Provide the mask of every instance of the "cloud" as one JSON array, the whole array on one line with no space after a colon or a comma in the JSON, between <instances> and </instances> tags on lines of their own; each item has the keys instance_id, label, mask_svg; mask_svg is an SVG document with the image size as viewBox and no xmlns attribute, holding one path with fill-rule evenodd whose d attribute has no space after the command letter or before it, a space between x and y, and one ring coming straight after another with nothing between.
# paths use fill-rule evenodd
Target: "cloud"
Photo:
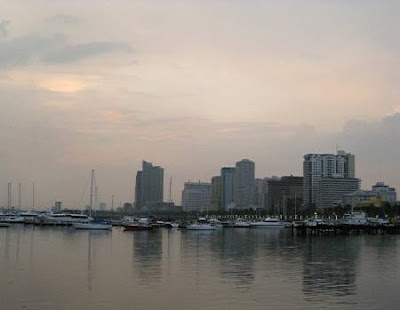
<instances>
[{"instance_id":1,"label":"cloud","mask_svg":"<svg viewBox=\"0 0 400 310\"><path fill-rule=\"evenodd\" d=\"M8 27L10 23L8 20L0 20L0 37L7 37L8 35Z\"/></svg>"},{"instance_id":2,"label":"cloud","mask_svg":"<svg viewBox=\"0 0 400 310\"><path fill-rule=\"evenodd\" d=\"M46 22L51 23L60 24L75 24L80 22L80 19L76 16L63 14L60 14L52 16L46 18Z\"/></svg>"},{"instance_id":3,"label":"cloud","mask_svg":"<svg viewBox=\"0 0 400 310\"><path fill-rule=\"evenodd\" d=\"M68 42L67 37L63 34L55 34L47 37L33 34L24 36L15 38L10 40L0 41L0 66L4 68L12 68L18 66L24 65L35 60L38 60L44 63L51 64L61 64L72 63L80 60L87 59L91 57L113 52L131 52L131 47L127 44L116 42L92 42L81 44L72 44Z\"/></svg>"},{"instance_id":4,"label":"cloud","mask_svg":"<svg viewBox=\"0 0 400 310\"><path fill-rule=\"evenodd\" d=\"M84 59L101 54L113 52L130 52L131 50L130 45L122 43L104 42L92 42L90 43L74 45L65 45L61 47L45 52L41 59L47 63L69 63Z\"/></svg>"}]
</instances>

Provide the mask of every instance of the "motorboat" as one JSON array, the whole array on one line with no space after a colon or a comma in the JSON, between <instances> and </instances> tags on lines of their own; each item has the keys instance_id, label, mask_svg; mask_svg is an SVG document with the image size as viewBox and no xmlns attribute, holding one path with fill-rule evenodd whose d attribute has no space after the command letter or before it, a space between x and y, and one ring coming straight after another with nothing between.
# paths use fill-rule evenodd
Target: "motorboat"
<instances>
[{"instance_id":1,"label":"motorboat","mask_svg":"<svg viewBox=\"0 0 400 310\"><path fill-rule=\"evenodd\" d=\"M206 218L199 218L197 222L187 225L186 229L189 230L215 230L216 228L217 227L208 222Z\"/></svg>"},{"instance_id":2,"label":"motorboat","mask_svg":"<svg viewBox=\"0 0 400 310\"><path fill-rule=\"evenodd\" d=\"M179 227L179 223L173 222L165 222L163 226L163 227L171 229L173 228L177 228Z\"/></svg>"},{"instance_id":3,"label":"motorboat","mask_svg":"<svg viewBox=\"0 0 400 310\"><path fill-rule=\"evenodd\" d=\"M146 231L151 230L153 229L153 225L149 219L147 218L141 218L139 219L130 219L126 221L123 222L122 227L123 225L125 231Z\"/></svg>"},{"instance_id":4,"label":"motorboat","mask_svg":"<svg viewBox=\"0 0 400 310\"><path fill-rule=\"evenodd\" d=\"M250 228L284 228L285 225L283 221L276 217L268 217L261 221L251 222L250 223Z\"/></svg>"},{"instance_id":5,"label":"motorboat","mask_svg":"<svg viewBox=\"0 0 400 310\"><path fill-rule=\"evenodd\" d=\"M233 221L223 222L223 227L228 228L249 228L250 226L250 224L242 219L239 218Z\"/></svg>"},{"instance_id":6,"label":"motorboat","mask_svg":"<svg viewBox=\"0 0 400 310\"><path fill-rule=\"evenodd\" d=\"M305 226L310 227L315 227L323 225L325 225L325 224L322 219L318 218L313 218L305 221Z\"/></svg>"}]
</instances>

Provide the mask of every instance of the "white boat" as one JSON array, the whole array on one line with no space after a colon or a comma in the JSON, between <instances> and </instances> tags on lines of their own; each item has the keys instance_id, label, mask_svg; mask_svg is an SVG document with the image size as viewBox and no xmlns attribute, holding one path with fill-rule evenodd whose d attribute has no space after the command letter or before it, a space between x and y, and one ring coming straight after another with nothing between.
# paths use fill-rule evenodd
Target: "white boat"
<instances>
[{"instance_id":1,"label":"white boat","mask_svg":"<svg viewBox=\"0 0 400 310\"><path fill-rule=\"evenodd\" d=\"M376 218L370 217L368 218L367 219L368 225L373 226L388 226L390 224L388 220L384 218Z\"/></svg>"},{"instance_id":2,"label":"white boat","mask_svg":"<svg viewBox=\"0 0 400 310\"><path fill-rule=\"evenodd\" d=\"M0 228L6 228L10 226L9 223L1 222L0 223Z\"/></svg>"},{"instance_id":3,"label":"white boat","mask_svg":"<svg viewBox=\"0 0 400 310\"><path fill-rule=\"evenodd\" d=\"M73 223L73 227L76 229L81 230L111 230L113 226L109 223L96 222L92 220L91 220L87 223ZM91 178L90 202L89 209L89 218L92 219L91 215L93 203L93 199L94 179L94 169L92 169Z\"/></svg>"},{"instance_id":4,"label":"white boat","mask_svg":"<svg viewBox=\"0 0 400 310\"><path fill-rule=\"evenodd\" d=\"M23 219L25 218L19 215L12 215L8 216L8 220L7 218L8 223L13 224L23 224L25 219Z\"/></svg>"},{"instance_id":5,"label":"white boat","mask_svg":"<svg viewBox=\"0 0 400 310\"><path fill-rule=\"evenodd\" d=\"M342 219L342 224L349 225L367 225L368 223L366 216L364 212L353 212L355 213L348 214L344 214L343 221Z\"/></svg>"},{"instance_id":6,"label":"white boat","mask_svg":"<svg viewBox=\"0 0 400 310\"><path fill-rule=\"evenodd\" d=\"M187 225L186 229L189 230L215 230L216 228L217 227L213 225L208 222L206 218L199 218L197 222L198 223L194 223Z\"/></svg>"},{"instance_id":7,"label":"white boat","mask_svg":"<svg viewBox=\"0 0 400 310\"><path fill-rule=\"evenodd\" d=\"M250 222L250 228L283 228L285 224L279 218L273 217L268 217L263 220L264 221Z\"/></svg>"},{"instance_id":8,"label":"white boat","mask_svg":"<svg viewBox=\"0 0 400 310\"><path fill-rule=\"evenodd\" d=\"M325 224L322 219L318 218L313 218L305 221L305 226L310 227L315 227L320 226Z\"/></svg>"},{"instance_id":9,"label":"white boat","mask_svg":"<svg viewBox=\"0 0 400 310\"><path fill-rule=\"evenodd\" d=\"M168 228L172 228L170 229L174 228L178 228L179 227L179 223L171 222L165 222L163 226L163 227Z\"/></svg>"}]
</instances>

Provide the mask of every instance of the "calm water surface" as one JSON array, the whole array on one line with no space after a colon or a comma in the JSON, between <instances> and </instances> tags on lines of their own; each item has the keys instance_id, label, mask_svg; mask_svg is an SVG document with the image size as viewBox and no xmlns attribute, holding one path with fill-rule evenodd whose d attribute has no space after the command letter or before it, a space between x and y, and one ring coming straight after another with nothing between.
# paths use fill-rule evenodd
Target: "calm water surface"
<instances>
[{"instance_id":1,"label":"calm water surface","mask_svg":"<svg viewBox=\"0 0 400 310\"><path fill-rule=\"evenodd\" d=\"M119 228L114 228L112 232L95 232L75 231L71 228L46 228L27 226L15 226L0 230L0 310L29 309L97 309L173 309L177 310L216 309L364 309L400 309L400 283L399 236L300 237L291 235L290 230L269 229L259 230L222 229L212 232L183 231L162 229L152 232L125 232Z\"/></svg>"}]
</instances>

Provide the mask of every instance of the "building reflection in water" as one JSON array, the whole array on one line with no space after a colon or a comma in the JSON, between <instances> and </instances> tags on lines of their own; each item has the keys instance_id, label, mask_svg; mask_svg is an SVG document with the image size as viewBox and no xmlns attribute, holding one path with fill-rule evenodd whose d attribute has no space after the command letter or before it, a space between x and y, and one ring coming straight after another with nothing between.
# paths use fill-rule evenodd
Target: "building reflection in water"
<instances>
[{"instance_id":1,"label":"building reflection in water","mask_svg":"<svg viewBox=\"0 0 400 310\"><path fill-rule=\"evenodd\" d=\"M148 285L155 282L161 281L162 277L162 270L161 266L162 262L162 230L156 230L154 231L146 231L126 232L132 235L133 245L132 259L135 265L134 271L135 269L137 271L137 275L141 282L141 284Z\"/></svg>"},{"instance_id":2,"label":"building reflection in water","mask_svg":"<svg viewBox=\"0 0 400 310\"><path fill-rule=\"evenodd\" d=\"M247 288L254 282L255 278L254 262L256 251L256 244L249 233L247 229L225 229L212 244L212 250L216 253L218 253L220 270L221 277L227 280L228 283L241 288L245 287Z\"/></svg>"},{"instance_id":3,"label":"building reflection in water","mask_svg":"<svg viewBox=\"0 0 400 310\"><path fill-rule=\"evenodd\" d=\"M356 280L358 267L360 262L359 258L363 241L363 238L359 236L336 236L338 237L314 238L301 239L299 242L303 241L303 290L306 300L313 301L320 301L330 297L337 298L356 294Z\"/></svg>"}]
</instances>

